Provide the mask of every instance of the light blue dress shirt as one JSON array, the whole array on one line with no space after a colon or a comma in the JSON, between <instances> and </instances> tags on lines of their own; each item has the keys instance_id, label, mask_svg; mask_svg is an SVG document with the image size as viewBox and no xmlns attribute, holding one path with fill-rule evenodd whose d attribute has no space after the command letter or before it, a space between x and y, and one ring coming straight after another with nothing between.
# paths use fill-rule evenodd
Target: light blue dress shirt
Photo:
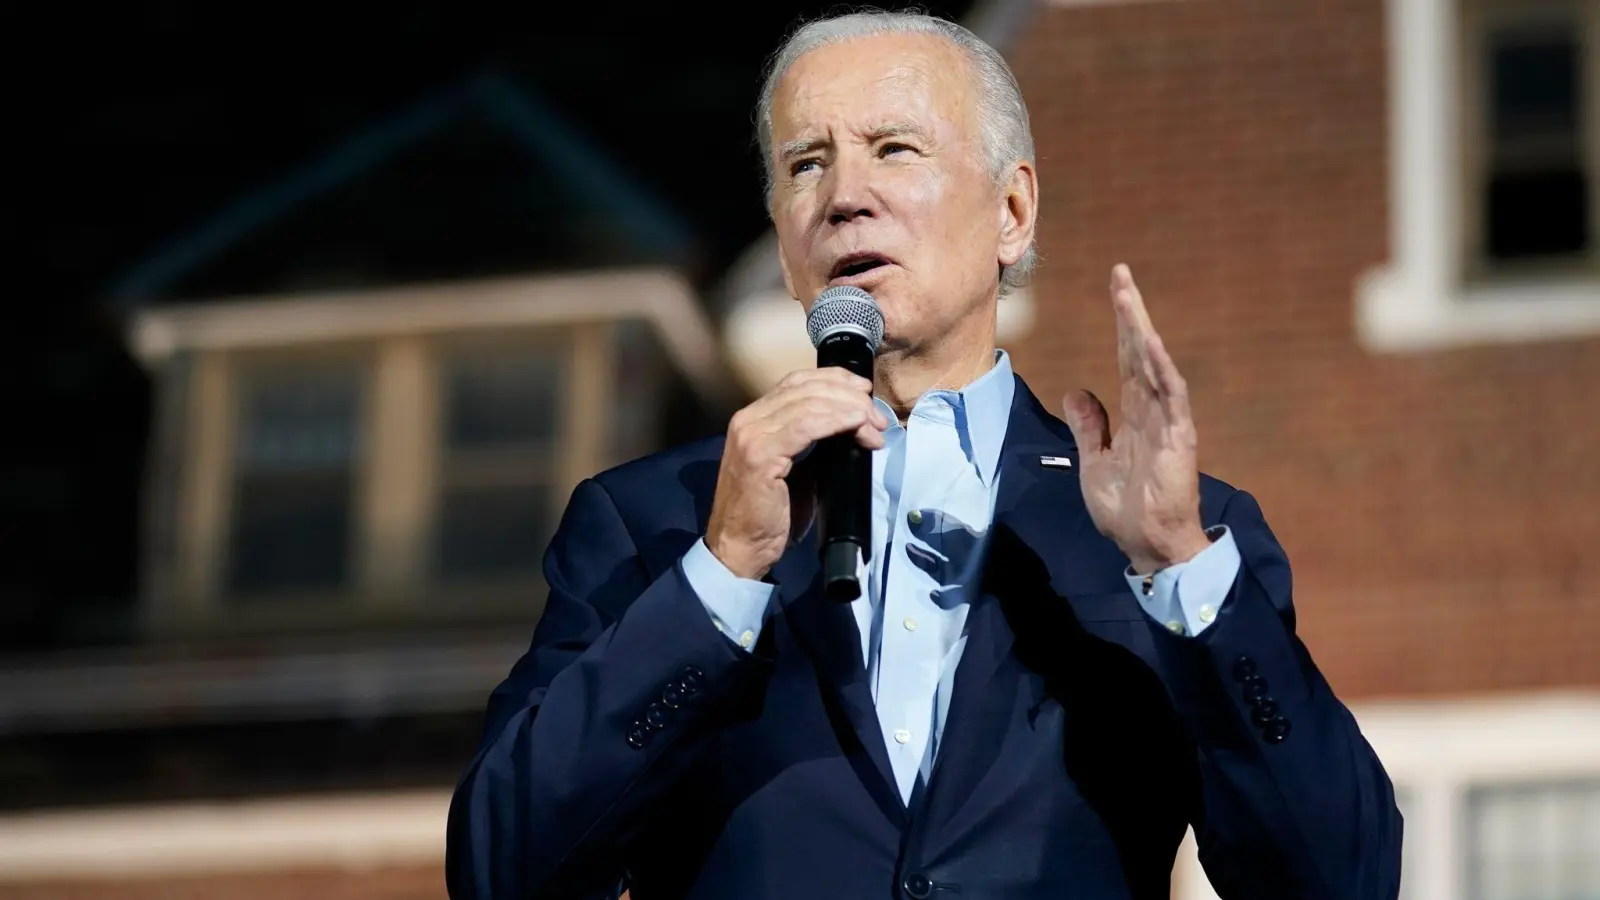
<instances>
[{"instance_id":1,"label":"light blue dress shirt","mask_svg":"<svg viewBox=\"0 0 1600 900\"><path fill-rule=\"evenodd\" d=\"M863 565L864 594L852 604L862 641L861 652L889 756L903 801L908 803L918 780L928 776L942 735L957 666L966 643L965 622L977 586L1001 473L999 464L1016 387L1008 354L997 350L995 366L961 391L934 390L918 399L904 425L881 398L875 401L892 423L885 433L886 446L873 453L873 562ZM1231 534L1225 531L1191 561L1154 573L1147 593L1143 577L1124 571L1131 590L1147 613L1178 635L1197 636L1215 620L1239 570L1240 557ZM685 575L720 630L746 651L754 645L771 606L772 585L735 576L708 550L702 538L682 560Z\"/></svg>"}]
</instances>

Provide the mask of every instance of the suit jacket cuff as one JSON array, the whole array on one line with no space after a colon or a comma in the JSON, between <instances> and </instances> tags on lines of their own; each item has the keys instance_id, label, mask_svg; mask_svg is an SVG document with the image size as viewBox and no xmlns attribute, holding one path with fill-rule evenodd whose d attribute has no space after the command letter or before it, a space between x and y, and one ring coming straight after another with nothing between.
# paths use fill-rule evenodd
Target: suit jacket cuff
<instances>
[{"instance_id":1,"label":"suit jacket cuff","mask_svg":"<svg viewBox=\"0 0 1600 900\"><path fill-rule=\"evenodd\" d=\"M1242 739L1270 745L1284 742L1296 713L1302 711L1312 692L1290 627L1247 566L1241 565L1222 609L1203 634L1193 638L1176 635L1164 627L1151 627L1164 677L1180 714L1189 722L1197 740L1211 746L1237 746Z\"/></svg>"}]
</instances>

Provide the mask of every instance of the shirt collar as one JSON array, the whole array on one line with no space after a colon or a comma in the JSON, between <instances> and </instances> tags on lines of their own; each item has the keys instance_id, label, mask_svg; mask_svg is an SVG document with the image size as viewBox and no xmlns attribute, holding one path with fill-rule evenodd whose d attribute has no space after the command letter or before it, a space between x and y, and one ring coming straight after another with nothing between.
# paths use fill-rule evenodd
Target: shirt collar
<instances>
[{"instance_id":1,"label":"shirt collar","mask_svg":"<svg viewBox=\"0 0 1600 900\"><path fill-rule=\"evenodd\" d=\"M993 487L1008 424L1015 391L1015 382L1009 356L1004 350L996 350L994 365L980 377L959 391L939 390L927 392L914 404L911 415L951 424L956 428L963 448L985 486ZM875 398L880 409L894 421L896 416L883 400Z\"/></svg>"},{"instance_id":2,"label":"shirt collar","mask_svg":"<svg viewBox=\"0 0 1600 900\"><path fill-rule=\"evenodd\" d=\"M1008 354L1003 350L997 350L995 364L990 370L961 391L967 437L964 442L970 445L972 459L985 485L992 486L997 471L1014 398L1015 382Z\"/></svg>"}]
</instances>

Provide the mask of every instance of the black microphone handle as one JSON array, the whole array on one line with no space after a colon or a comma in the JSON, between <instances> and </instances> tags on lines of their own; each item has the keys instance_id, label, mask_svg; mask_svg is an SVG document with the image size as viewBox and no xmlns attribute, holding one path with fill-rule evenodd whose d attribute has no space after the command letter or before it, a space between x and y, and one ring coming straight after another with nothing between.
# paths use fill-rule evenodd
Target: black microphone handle
<instances>
[{"instance_id":1,"label":"black microphone handle","mask_svg":"<svg viewBox=\"0 0 1600 900\"><path fill-rule=\"evenodd\" d=\"M818 497L822 526L821 558L826 596L843 601L853 600L861 595L858 572L858 560L870 560L871 526L871 454L858 443L853 432L822 439L815 448ZM839 366L870 380L873 376L873 351L866 338L851 331L842 331L826 337L817 345L819 367Z\"/></svg>"}]
</instances>

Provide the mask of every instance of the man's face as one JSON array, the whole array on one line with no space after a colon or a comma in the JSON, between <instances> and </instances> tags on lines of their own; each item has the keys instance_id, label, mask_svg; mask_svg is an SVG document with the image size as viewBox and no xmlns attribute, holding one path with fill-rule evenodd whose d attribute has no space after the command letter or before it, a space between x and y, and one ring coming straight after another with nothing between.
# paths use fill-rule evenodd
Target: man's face
<instances>
[{"instance_id":1,"label":"man's face","mask_svg":"<svg viewBox=\"0 0 1600 900\"><path fill-rule=\"evenodd\" d=\"M874 295L886 319L885 351L916 350L979 315L988 315L997 288L999 264L1016 262L1031 237L1031 207L1018 219L1011 187L997 185L985 161L978 124L976 94L967 62L957 48L934 36L886 35L854 39L807 53L790 66L776 89L772 107L773 190L771 204L787 288L809 308L819 292L834 285L855 285Z\"/></svg>"}]
</instances>

